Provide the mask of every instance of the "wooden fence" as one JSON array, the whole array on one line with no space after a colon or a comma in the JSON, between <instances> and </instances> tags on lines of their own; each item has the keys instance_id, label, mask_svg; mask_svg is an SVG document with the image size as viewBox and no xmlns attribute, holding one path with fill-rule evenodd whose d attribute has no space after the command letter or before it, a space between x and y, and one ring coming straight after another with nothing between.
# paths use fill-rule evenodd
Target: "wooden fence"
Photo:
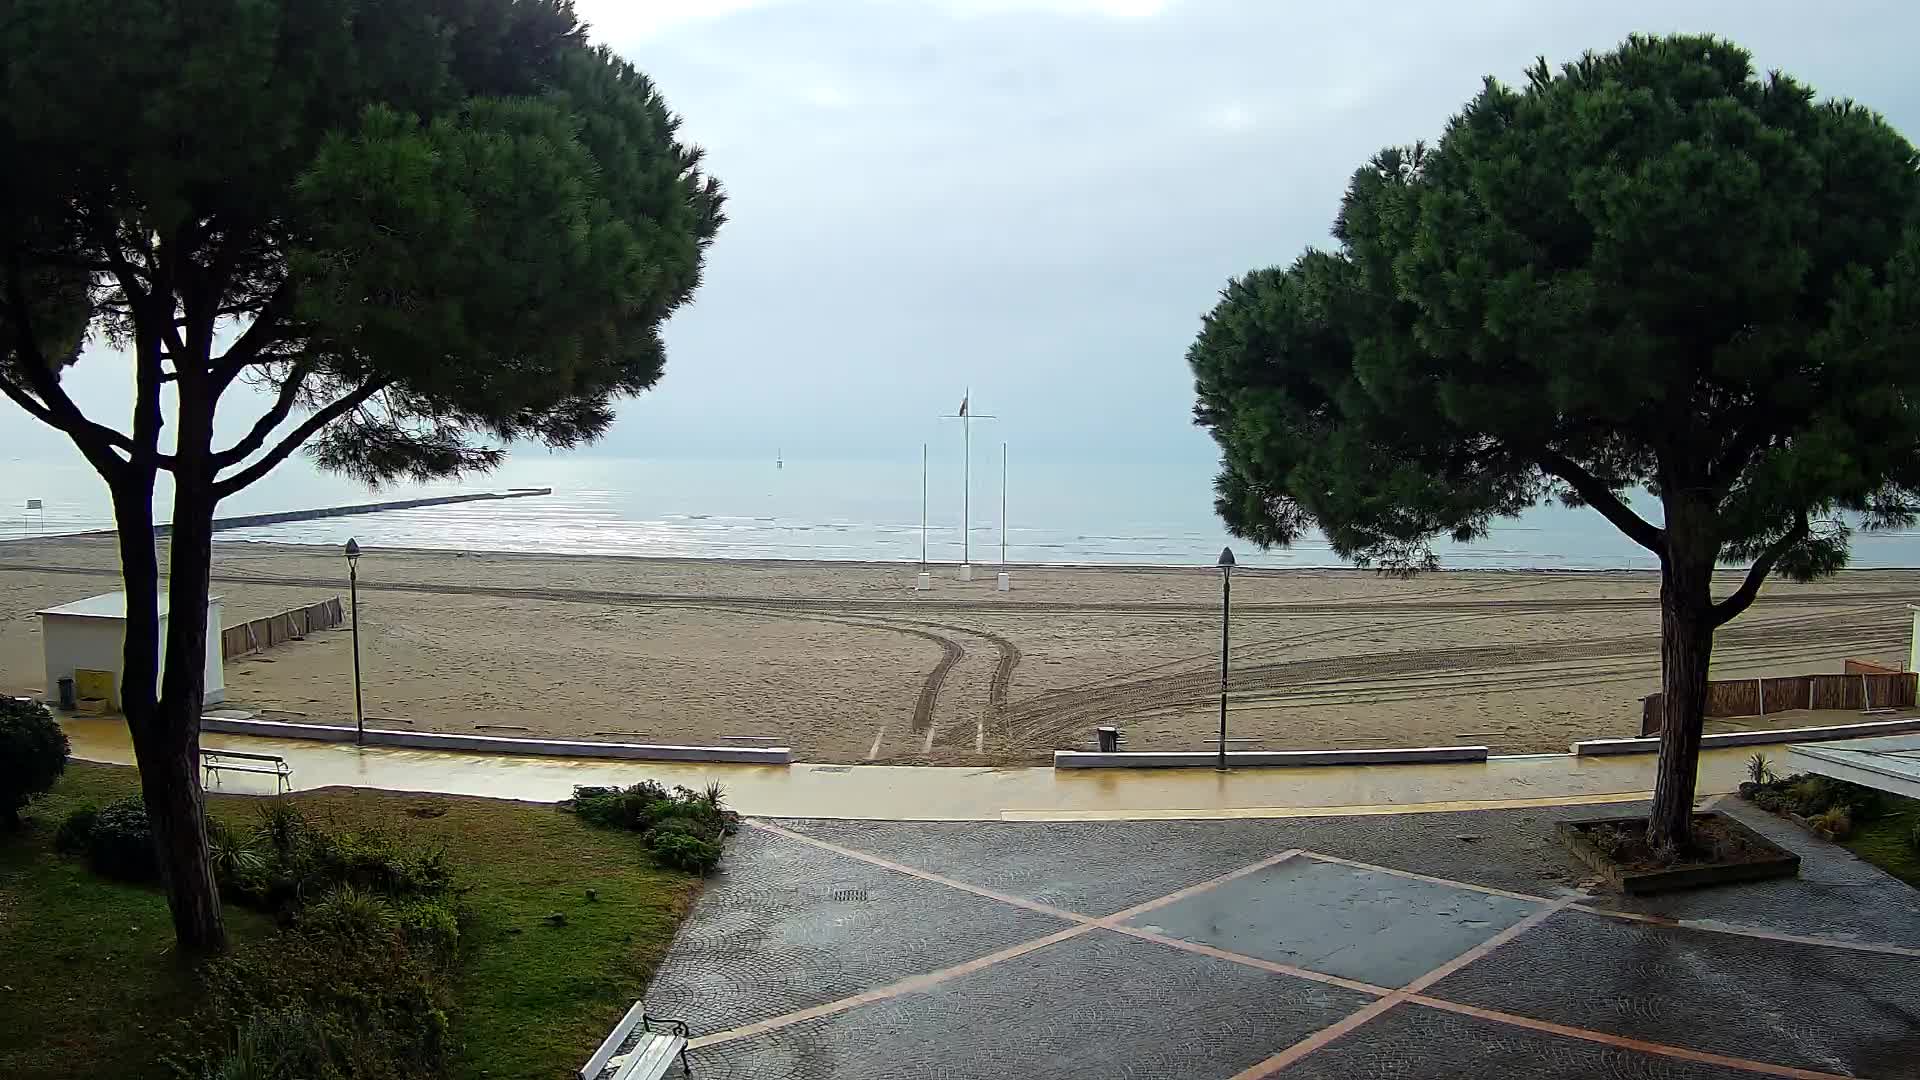
<instances>
[{"instance_id":1,"label":"wooden fence","mask_svg":"<svg viewBox=\"0 0 1920 1080\"><path fill-rule=\"evenodd\" d=\"M289 640L300 639L313 632L339 625L346 620L341 599L336 596L325 601L225 628L221 634L223 660L266 650Z\"/></svg>"},{"instance_id":2,"label":"wooden fence","mask_svg":"<svg viewBox=\"0 0 1920 1080\"><path fill-rule=\"evenodd\" d=\"M1863 711L1869 709L1912 707L1916 701L1916 682L1920 677L1913 673L1894 672L1883 674L1830 674L1709 681L1704 715L1708 717L1760 716L1795 709ZM1662 726L1662 694L1656 693L1643 699L1642 736L1658 735Z\"/></svg>"}]
</instances>

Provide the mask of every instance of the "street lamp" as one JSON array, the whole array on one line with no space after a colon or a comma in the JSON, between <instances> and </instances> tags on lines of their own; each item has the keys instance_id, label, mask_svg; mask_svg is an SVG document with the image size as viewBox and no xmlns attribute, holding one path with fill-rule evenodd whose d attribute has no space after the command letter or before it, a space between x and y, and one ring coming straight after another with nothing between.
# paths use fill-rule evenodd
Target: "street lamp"
<instances>
[{"instance_id":1,"label":"street lamp","mask_svg":"<svg viewBox=\"0 0 1920 1080\"><path fill-rule=\"evenodd\" d=\"M352 632L356 727L356 745L364 745L364 718L362 702L357 593L357 561L362 552L356 539L350 538L346 543L344 551L349 567L350 581L350 595L352 607Z\"/></svg>"},{"instance_id":2,"label":"street lamp","mask_svg":"<svg viewBox=\"0 0 1920 1080\"><path fill-rule=\"evenodd\" d=\"M1217 562L1222 572L1223 603L1222 612L1220 702L1219 738L1216 769L1220 771L1227 771L1227 701L1229 660L1228 655L1229 639L1230 585L1235 558L1230 548L1223 547Z\"/></svg>"}]
</instances>

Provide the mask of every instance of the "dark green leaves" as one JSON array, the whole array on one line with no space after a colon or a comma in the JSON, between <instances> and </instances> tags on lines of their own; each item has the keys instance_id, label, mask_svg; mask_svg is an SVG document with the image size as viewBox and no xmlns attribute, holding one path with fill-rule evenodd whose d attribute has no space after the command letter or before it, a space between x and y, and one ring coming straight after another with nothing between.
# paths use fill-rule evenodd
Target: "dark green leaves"
<instances>
[{"instance_id":1,"label":"dark green leaves","mask_svg":"<svg viewBox=\"0 0 1920 1080\"><path fill-rule=\"evenodd\" d=\"M1739 560L1771 555L1784 573L1822 573L1844 563L1849 526L1892 522L1920 489L1920 293L1914 289L1920 226L1920 158L1876 114L1849 103L1819 103L1791 78L1756 76L1746 52L1716 38L1639 38L1552 72L1542 62L1517 89L1489 80L1435 145L1388 150L1354 175L1334 228L1341 249L1234 282L1188 354L1198 386L1197 421L1212 429L1225 457L1219 509L1238 534L1280 544L1317 525L1345 557L1393 568L1423 567L1429 537L1469 538L1548 493L1597 508L1642 544L1664 553L1664 533L1629 512L1618 496L1640 486L1697 509L1685 517L1710 531L1687 545Z\"/></svg>"}]
</instances>

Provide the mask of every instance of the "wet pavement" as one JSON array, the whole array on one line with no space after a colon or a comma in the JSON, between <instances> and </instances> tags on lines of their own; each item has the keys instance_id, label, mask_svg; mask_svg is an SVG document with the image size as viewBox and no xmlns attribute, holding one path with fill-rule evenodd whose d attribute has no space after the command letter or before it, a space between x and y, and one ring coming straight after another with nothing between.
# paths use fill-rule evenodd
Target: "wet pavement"
<instances>
[{"instance_id":1,"label":"wet pavement","mask_svg":"<svg viewBox=\"0 0 1920 1080\"><path fill-rule=\"evenodd\" d=\"M1802 877L1630 900L1584 890L1589 874L1551 840L1554 817L1595 817L1592 807L1275 820L1028 823L756 820L736 838L654 981L647 1009L692 1024L694 1075L709 1078L1072 1078L1437 1077L1920 1077L1920 892L1749 807L1727 808L1803 856Z\"/></svg>"}]
</instances>

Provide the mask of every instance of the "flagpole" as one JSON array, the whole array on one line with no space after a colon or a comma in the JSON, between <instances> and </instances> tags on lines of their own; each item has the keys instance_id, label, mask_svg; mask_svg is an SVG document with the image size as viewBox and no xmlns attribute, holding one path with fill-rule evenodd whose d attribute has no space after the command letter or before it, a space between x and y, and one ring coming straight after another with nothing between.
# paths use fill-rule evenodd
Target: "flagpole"
<instances>
[{"instance_id":1,"label":"flagpole","mask_svg":"<svg viewBox=\"0 0 1920 1080\"><path fill-rule=\"evenodd\" d=\"M958 412L947 417L961 419L963 426L963 511L962 529L963 547L962 580L970 580L971 570L970 543L971 448L971 421L977 417L970 405L970 387L966 392ZM976 414L979 419L994 419L993 414Z\"/></svg>"},{"instance_id":2,"label":"flagpole","mask_svg":"<svg viewBox=\"0 0 1920 1080\"><path fill-rule=\"evenodd\" d=\"M1007 449L1007 443L1003 440L1002 451L1003 474L1002 481L1002 508L1000 565L1004 568L1007 561L1007 462L1008 458Z\"/></svg>"},{"instance_id":3,"label":"flagpole","mask_svg":"<svg viewBox=\"0 0 1920 1080\"><path fill-rule=\"evenodd\" d=\"M928 552L928 445L923 441L922 497L922 551L921 567L924 571L927 564Z\"/></svg>"},{"instance_id":4,"label":"flagpole","mask_svg":"<svg viewBox=\"0 0 1920 1080\"><path fill-rule=\"evenodd\" d=\"M962 522L963 542L963 565L970 565L970 426L972 417L963 410L963 518ZM963 401L963 405L970 400L970 387Z\"/></svg>"}]
</instances>

